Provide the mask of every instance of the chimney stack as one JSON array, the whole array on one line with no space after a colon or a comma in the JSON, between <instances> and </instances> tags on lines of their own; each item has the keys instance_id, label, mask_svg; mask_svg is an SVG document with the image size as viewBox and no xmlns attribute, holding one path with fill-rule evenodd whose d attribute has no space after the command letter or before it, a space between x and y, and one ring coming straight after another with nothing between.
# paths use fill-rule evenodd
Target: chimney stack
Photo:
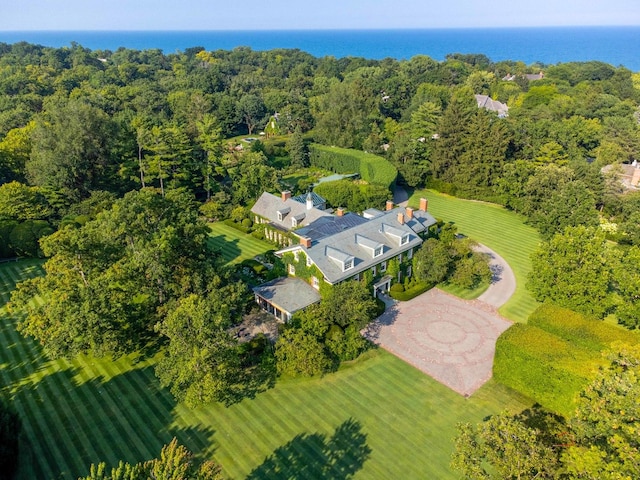
<instances>
[{"instance_id":1,"label":"chimney stack","mask_svg":"<svg viewBox=\"0 0 640 480\"><path fill-rule=\"evenodd\" d=\"M402 213L398 213L397 218L397 219L400 224L404 224L404 214Z\"/></svg>"},{"instance_id":2,"label":"chimney stack","mask_svg":"<svg viewBox=\"0 0 640 480\"><path fill-rule=\"evenodd\" d=\"M308 237L300 237L300 244L306 248L311 248L312 243L312 239Z\"/></svg>"},{"instance_id":3,"label":"chimney stack","mask_svg":"<svg viewBox=\"0 0 640 480\"><path fill-rule=\"evenodd\" d=\"M392 210L394 205L393 202L394 201L389 200L387 201L386 202L386 211Z\"/></svg>"},{"instance_id":4,"label":"chimney stack","mask_svg":"<svg viewBox=\"0 0 640 480\"><path fill-rule=\"evenodd\" d=\"M288 191L282 191L281 194L281 198L283 202L287 202L285 201L291 198L291 192L287 190Z\"/></svg>"},{"instance_id":5,"label":"chimney stack","mask_svg":"<svg viewBox=\"0 0 640 480\"><path fill-rule=\"evenodd\" d=\"M308 211L314 207L313 198L311 192L308 192L306 199L306 207Z\"/></svg>"},{"instance_id":6,"label":"chimney stack","mask_svg":"<svg viewBox=\"0 0 640 480\"><path fill-rule=\"evenodd\" d=\"M428 208L428 200L425 198L421 198L420 201L420 206L419 210L426 212Z\"/></svg>"},{"instance_id":7,"label":"chimney stack","mask_svg":"<svg viewBox=\"0 0 640 480\"><path fill-rule=\"evenodd\" d=\"M339 218L340 217L344 216L345 210L344 208L340 207L338 209L337 207L336 214Z\"/></svg>"},{"instance_id":8,"label":"chimney stack","mask_svg":"<svg viewBox=\"0 0 640 480\"><path fill-rule=\"evenodd\" d=\"M408 207L406 209L406 214L408 219L412 219L413 217L414 208Z\"/></svg>"}]
</instances>

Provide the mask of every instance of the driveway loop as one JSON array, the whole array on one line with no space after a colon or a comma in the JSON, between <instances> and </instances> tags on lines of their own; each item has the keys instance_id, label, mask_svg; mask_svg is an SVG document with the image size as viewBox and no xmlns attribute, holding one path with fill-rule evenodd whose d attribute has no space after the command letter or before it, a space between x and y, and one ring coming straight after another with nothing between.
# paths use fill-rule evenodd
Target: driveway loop
<instances>
[{"instance_id":1,"label":"driveway loop","mask_svg":"<svg viewBox=\"0 0 640 480\"><path fill-rule=\"evenodd\" d=\"M509 265L497 254L482 245L477 249L489 254L494 277L488 290L476 300L466 301L435 288L407 302L395 302L377 319L366 327L362 332L365 337L462 395L469 396L491 378L497 338L512 324L498 314L496 308L505 303L515 290L515 277Z\"/></svg>"}]
</instances>

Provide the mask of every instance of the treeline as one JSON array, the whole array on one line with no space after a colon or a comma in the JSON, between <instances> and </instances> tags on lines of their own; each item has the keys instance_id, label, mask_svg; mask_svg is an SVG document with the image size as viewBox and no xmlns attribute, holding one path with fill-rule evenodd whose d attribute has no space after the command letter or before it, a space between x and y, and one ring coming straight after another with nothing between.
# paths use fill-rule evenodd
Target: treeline
<instances>
[{"instance_id":1,"label":"treeline","mask_svg":"<svg viewBox=\"0 0 640 480\"><path fill-rule=\"evenodd\" d=\"M409 60L315 57L298 50L253 51L248 48L209 52L197 46L168 56L157 50L92 51L76 44L58 49L22 43L0 47L0 256L41 255L39 240L62 225L82 226L125 193L145 187L185 191L199 200L200 214L209 219L227 219L238 206L249 207L263 191L278 191L282 177L305 169L318 152L340 151L329 146L359 150L383 157L400 172L397 181L410 187L430 187L463 197L494 201L522 214L548 239L578 225L597 228L619 244L616 257L634 256L640 241L640 192L624 190L615 168L603 175L602 166L631 162L640 156L639 126L640 74L599 62L527 66L520 62L493 62L484 55L449 55L442 63L420 55ZM626 325L636 325L636 276L610 265L608 281L593 298L608 297L595 309L588 292L560 304L599 316L615 313ZM343 183L323 187L332 204L359 210L390 197L386 189L396 171L368 163L360 174L370 185ZM509 106L507 117L477 106L474 95L486 95ZM560 294L531 281L536 298L553 300ZM244 142L237 134L258 134L262 128L265 133ZM544 278L544 259L534 275Z\"/></svg>"},{"instance_id":2,"label":"treeline","mask_svg":"<svg viewBox=\"0 0 640 480\"><path fill-rule=\"evenodd\" d=\"M159 50L92 51L76 44L61 49L19 43L0 45L0 183L15 180L38 188L53 210L50 220L59 222L72 204L88 197L92 191L109 191L119 196L139 187L186 188L208 204L209 217L226 216L234 205L251 203L262 190L278 190L277 180L285 171L309 165L300 143L272 139L295 132L322 144L358 149L386 157L400 171L400 181L412 187L430 186L459 196L496 201L528 216L547 238L571 224L597 224L596 207L622 227L623 237L631 215L617 183L601 175L601 166L637 159L640 147L637 117L640 77L625 68L594 62L526 66L520 62L492 62L484 55L451 54L441 63L421 54L409 60L315 57L298 50L253 51L248 48L208 52L199 46L166 56ZM473 94L487 95L510 106L508 117L500 118L493 112L478 108ZM244 155L223 140L244 133L255 134L263 128L270 139L244 144ZM543 79L530 80L524 75L543 71Z\"/></svg>"}]
</instances>

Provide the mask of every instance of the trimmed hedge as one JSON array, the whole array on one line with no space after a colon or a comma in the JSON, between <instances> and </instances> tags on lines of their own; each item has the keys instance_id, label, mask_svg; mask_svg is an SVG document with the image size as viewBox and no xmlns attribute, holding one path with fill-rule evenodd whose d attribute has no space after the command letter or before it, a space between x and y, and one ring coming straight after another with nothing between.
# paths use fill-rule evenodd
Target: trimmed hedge
<instances>
[{"instance_id":1,"label":"trimmed hedge","mask_svg":"<svg viewBox=\"0 0 640 480\"><path fill-rule=\"evenodd\" d=\"M591 319L567 309L545 304L541 306L532 313L527 324L516 324L503 333L497 341L493 372L496 380L532 398L546 408L566 416L571 415L575 407L575 401L580 391L592 381L599 367L607 365L602 354L615 340L636 345L640 340L640 335L600 321Z\"/></svg>"},{"instance_id":2,"label":"trimmed hedge","mask_svg":"<svg viewBox=\"0 0 640 480\"><path fill-rule=\"evenodd\" d=\"M317 144L309 144L310 164L315 167L322 168L338 173L347 174L358 172L362 179L370 183L378 184L386 187L392 189L395 184L398 173L397 169L388 161L382 157L357 150L333 147Z\"/></svg>"},{"instance_id":3,"label":"trimmed hedge","mask_svg":"<svg viewBox=\"0 0 640 480\"><path fill-rule=\"evenodd\" d=\"M599 352L607 349L611 343L618 341L631 344L640 342L640 336L637 332L625 330L621 327L605 323L599 320L593 320L571 310L545 303L532 313L528 320L529 325L536 326L584 348Z\"/></svg>"},{"instance_id":4,"label":"trimmed hedge","mask_svg":"<svg viewBox=\"0 0 640 480\"><path fill-rule=\"evenodd\" d=\"M500 336L497 342L493 371L494 378L505 385L530 397L546 408L565 416L570 416L573 412L577 395L594 377L599 366L606 365L601 354L582 349L544 330L524 324L515 324Z\"/></svg>"},{"instance_id":5,"label":"trimmed hedge","mask_svg":"<svg viewBox=\"0 0 640 480\"><path fill-rule=\"evenodd\" d=\"M412 299L421 294L434 287L434 284L420 283L414 286L403 291L394 291L392 286L388 294L394 299L400 301L407 301Z\"/></svg>"}]
</instances>

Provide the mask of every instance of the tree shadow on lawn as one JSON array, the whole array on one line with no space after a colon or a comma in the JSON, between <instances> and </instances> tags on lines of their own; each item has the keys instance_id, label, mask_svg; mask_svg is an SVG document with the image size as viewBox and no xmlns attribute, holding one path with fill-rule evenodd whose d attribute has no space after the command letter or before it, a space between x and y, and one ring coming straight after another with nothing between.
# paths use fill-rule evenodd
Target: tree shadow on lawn
<instances>
[{"instance_id":1,"label":"tree shadow on lawn","mask_svg":"<svg viewBox=\"0 0 640 480\"><path fill-rule=\"evenodd\" d=\"M207 457L211 454L211 439L215 432L212 428L198 426L181 428L174 425L174 411L176 403L170 393L160 387L150 365L115 375L111 378L95 377L85 381L79 379L83 369L73 367L49 374L39 380L18 386L13 400L23 422L23 436L19 478L47 478L52 474L57 478L75 478L88 474L91 463L106 462L108 468L116 466L120 460L134 464L158 456L163 446L176 437L180 443L196 455L206 450Z\"/></svg>"},{"instance_id":2,"label":"tree shadow on lawn","mask_svg":"<svg viewBox=\"0 0 640 480\"><path fill-rule=\"evenodd\" d=\"M242 252L241 248L239 246L239 239L227 240L225 236L221 234L222 235L210 236L208 242L214 253L219 254L223 261L223 263L231 263L236 259L241 256Z\"/></svg>"},{"instance_id":3,"label":"tree shadow on lawn","mask_svg":"<svg viewBox=\"0 0 640 480\"><path fill-rule=\"evenodd\" d=\"M280 479L322 479L345 480L350 478L363 467L364 462L370 457L371 450L366 441L366 434L362 432L362 428L359 422L350 418L337 427L334 433L331 437L318 433L298 435L283 446L279 447L248 475L247 480Z\"/></svg>"}]
</instances>

